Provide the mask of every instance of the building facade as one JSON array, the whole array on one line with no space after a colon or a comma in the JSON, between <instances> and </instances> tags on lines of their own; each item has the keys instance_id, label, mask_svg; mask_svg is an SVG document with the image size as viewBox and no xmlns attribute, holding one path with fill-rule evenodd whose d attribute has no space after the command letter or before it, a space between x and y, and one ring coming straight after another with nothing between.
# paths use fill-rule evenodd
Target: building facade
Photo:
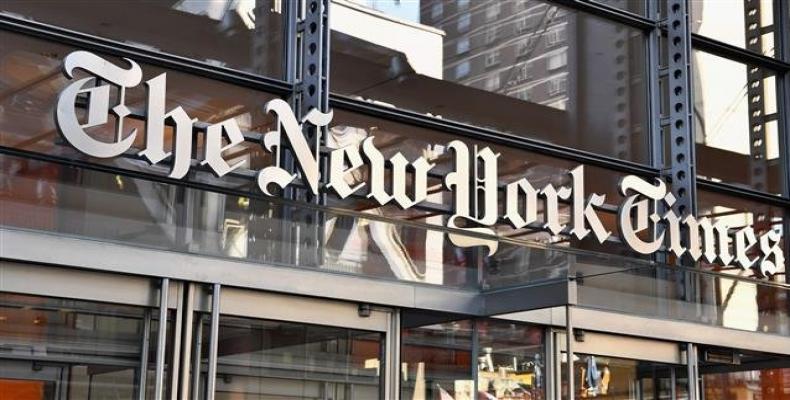
<instances>
[{"instance_id":1,"label":"building facade","mask_svg":"<svg viewBox=\"0 0 790 400\"><path fill-rule=\"evenodd\" d=\"M790 400L790 284L787 278L790 217L790 3L770 0L169 0L153 2L43 2L8 0L0 8L0 399L404 399L607 399Z\"/></svg>"}]
</instances>

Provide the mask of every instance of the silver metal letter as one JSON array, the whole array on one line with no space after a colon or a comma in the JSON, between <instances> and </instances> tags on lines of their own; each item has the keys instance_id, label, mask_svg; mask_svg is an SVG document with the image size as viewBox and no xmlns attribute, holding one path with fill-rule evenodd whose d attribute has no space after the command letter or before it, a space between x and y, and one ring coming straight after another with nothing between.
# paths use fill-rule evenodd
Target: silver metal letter
<instances>
[{"instance_id":1,"label":"silver metal letter","mask_svg":"<svg viewBox=\"0 0 790 400\"><path fill-rule=\"evenodd\" d=\"M760 247L764 256L760 264L760 272L765 276L773 275L777 272L779 267L785 265L785 260L783 252L781 248L781 236L778 232L771 230L764 234L760 238ZM773 261L769 260L773 257Z\"/></svg>"},{"instance_id":2,"label":"silver metal letter","mask_svg":"<svg viewBox=\"0 0 790 400\"><path fill-rule=\"evenodd\" d=\"M173 155L172 165L168 177L178 179L183 178L189 170L191 163L193 124L196 120L189 117L181 105L165 113L166 79L166 74L164 73L145 82L148 92L146 130L146 148L138 154L145 157L150 164L155 164ZM168 119L172 120L175 126L170 153L165 151L165 121Z\"/></svg>"},{"instance_id":3,"label":"silver metal letter","mask_svg":"<svg viewBox=\"0 0 790 400\"><path fill-rule=\"evenodd\" d=\"M505 204L506 212L504 216L515 229L519 229L537 221L538 195L539 191L533 187L525 177L517 181L509 183L506 187L506 195ZM523 211L520 206L522 192L525 197Z\"/></svg>"},{"instance_id":4,"label":"silver metal letter","mask_svg":"<svg viewBox=\"0 0 790 400\"><path fill-rule=\"evenodd\" d=\"M649 212L648 199L653 201L653 210L655 210L655 202L663 199L667 192L666 184L657 178L655 186L636 176L630 175L623 178L620 183L619 190L626 197L631 190L638 194L628 196L618 211L618 223L621 240L637 252L641 254L651 254L659 249L664 239L664 232L660 233L656 239L650 242L646 242L639 238L638 233L648 228L648 219L655 225L661 220L655 211ZM630 220L633 208L636 212L636 223ZM645 196L647 199L637 201L640 195Z\"/></svg>"},{"instance_id":5,"label":"silver metal letter","mask_svg":"<svg viewBox=\"0 0 790 400\"><path fill-rule=\"evenodd\" d=\"M599 243L604 243L611 233L605 229L593 207L601 207L605 202L605 195L591 194L586 204L584 202L584 166L578 166L570 172L573 181L572 218L573 227L569 234L576 236L580 240L587 236L590 230L585 227L589 225L596 237Z\"/></svg>"},{"instance_id":6,"label":"silver metal letter","mask_svg":"<svg viewBox=\"0 0 790 400\"><path fill-rule=\"evenodd\" d=\"M200 165L209 165L218 177L221 177L243 165L247 160L237 161L233 166L229 165L222 155L223 152L235 146L244 142L244 137L236 121L232 118L207 127L206 132L204 159ZM223 130L228 138L228 145L222 146Z\"/></svg>"},{"instance_id":7,"label":"silver metal letter","mask_svg":"<svg viewBox=\"0 0 790 400\"><path fill-rule=\"evenodd\" d=\"M131 60L124 59L131 64L129 69L124 69L110 63L94 54L84 51L75 51L66 56L63 68L66 76L73 78L75 69L82 69L117 87L119 92L118 104L109 109L110 85L104 85L85 88L88 83L96 81L94 77L82 78L72 83L63 90L58 99L55 117L56 126L63 138L79 151L90 156L100 158L109 158L117 156L128 150L134 141L137 132L134 128L124 139L123 119L131 113L125 103L125 89L139 85L142 79L142 71L138 64ZM108 111L116 115L115 143L109 143L97 140L89 136L83 129L105 124L108 120ZM79 122L76 111L76 99L83 93L87 94L89 102L87 120L84 125Z\"/></svg>"},{"instance_id":8,"label":"silver metal letter","mask_svg":"<svg viewBox=\"0 0 790 400\"><path fill-rule=\"evenodd\" d=\"M330 161L329 182L326 187L332 187L341 199L346 198L364 186L364 181L351 188L346 180L346 175L363 166L364 164L357 145L351 145L333 150L330 154ZM348 167L346 167L346 161L348 161Z\"/></svg>"}]
</instances>

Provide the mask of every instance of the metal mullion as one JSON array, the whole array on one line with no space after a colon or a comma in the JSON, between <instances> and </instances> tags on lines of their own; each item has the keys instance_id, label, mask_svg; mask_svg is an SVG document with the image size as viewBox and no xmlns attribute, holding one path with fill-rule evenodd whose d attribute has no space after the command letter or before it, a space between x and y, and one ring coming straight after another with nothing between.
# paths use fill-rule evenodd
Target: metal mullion
<instances>
[{"instance_id":1,"label":"metal mullion","mask_svg":"<svg viewBox=\"0 0 790 400\"><path fill-rule=\"evenodd\" d=\"M174 320L173 339L173 350L171 356L170 381L169 385L170 389L170 400L177 400L179 376L181 375L181 363L182 340L184 303L184 289L185 283L179 281L177 289L177 293L176 312Z\"/></svg>"},{"instance_id":2,"label":"metal mullion","mask_svg":"<svg viewBox=\"0 0 790 400\"><path fill-rule=\"evenodd\" d=\"M552 2L569 8L575 10L580 11L620 23L646 31L657 28L657 22L641 15L603 4L586 0L549 0Z\"/></svg>"},{"instance_id":3,"label":"metal mullion","mask_svg":"<svg viewBox=\"0 0 790 400\"><path fill-rule=\"evenodd\" d=\"M172 399L188 400L190 382L190 367L192 367L192 354L195 349L191 348L197 344L193 343L194 319L194 315L195 311L194 306L195 284L191 283L185 283L186 287L185 300L183 304L183 351L181 360L181 364L183 371L174 382ZM199 375L200 371L193 370L191 373ZM198 326L198 330L202 327Z\"/></svg>"},{"instance_id":4,"label":"metal mullion","mask_svg":"<svg viewBox=\"0 0 790 400\"><path fill-rule=\"evenodd\" d=\"M330 104L335 108L401 123L439 131L465 137L476 140L485 141L493 145L501 145L589 165L642 176L660 176L661 171L648 165L619 159L573 148L566 147L512 134L466 124L459 122L439 119L411 111L394 109L336 94L331 95Z\"/></svg>"},{"instance_id":5,"label":"metal mullion","mask_svg":"<svg viewBox=\"0 0 790 400\"><path fill-rule=\"evenodd\" d=\"M159 320L157 336L157 344L155 377L154 400L163 400L164 375L167 325L168 302L169 288L169 278L164 278L161 280L159 314Z\"/></svg>"},{"instance_id":6,"label":"metal mullion","mask_svg":"<svg viewBox=\"0 0 790 400\"><path fill-rule=\"evenodd\" d=\"M205 400L214 400L215 396L217 368L218 342L220 311L221 285L217 283L213 285L212 295L211 318L211 325L209 341L209 347L206 392Z\"/></svg>"},{"instance_id":7,"label":"metal mullion","mask_svg":"<svg viewBox=\"0 0 790 400\"><path fill-rule=\"evenodd\" d=\"M726 58L753 66L770 69L776 71L790 71L790 63L771 57L760 54L701 35L692 32L691 39L693 49L702 50L713 55Z\"/></svg>"},{"instance_id":8,"label":"metal mullion","mask_svg":"<svg viewBox=\"0 0 790 400\"><path fill-rule=\"evenodd\" d=\"M29 20L19 18L6 14L0 13L0 31L8 31L35 37L48 41L95 51L115 56L132 58L137 61L175 71L204 77L281 95L289 93L292 89L292 84L279 79L259 75L229 68L212 65L198 60L135 46L105 38Z\"/></svg>"},{"instance_id":9,"label":"metal mullion","mask_svg":"<svg viewBox=\"0 0 790 400\"><path fill-rule=\"evenodd\" d=\"M145 400L146 394L148 362L149 355L151 320L151 308L145 310L143 324L143 336L141 342L141 359L139 368L140 372L137 383L138 385L138 400Z\"/></svg>"},{"instance_id":10,"label":"metal mullion","mask_svg":"<svg viewBox=\"0 0 790 400\"><path fill-rule=\"evenodd\" d=\"M702 189L726 195L729 195L752 201L760 202L776 206L790 208L790 199L783 197L759 191L745 187L721 182L717 182L702 178L697 178L697 185L698 189Z\"/></svg>"}]
</instances>

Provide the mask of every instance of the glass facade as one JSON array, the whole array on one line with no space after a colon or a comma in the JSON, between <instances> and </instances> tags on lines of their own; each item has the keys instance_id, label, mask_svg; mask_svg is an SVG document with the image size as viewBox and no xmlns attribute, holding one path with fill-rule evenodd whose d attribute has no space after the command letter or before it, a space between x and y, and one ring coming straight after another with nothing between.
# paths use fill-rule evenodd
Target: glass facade
<instances>
[{"instance_id":1,"label":"glass facade","mask_svg":"<svg viewBox=\"0 0 790 400\"><path fill-rule=\"evenodd\" d=\"M790 286L787 280L790 218L790 4L769 0L239 0L132 2L7 1L0 3L0 398L27 400L164 399L437 400L683 399L688 400L774 400L790 398ZM446 179L459 168L451 142L460 141L474 154L490 150L497 168L493 188L496 218L482 222L489 208L481 159L469 161L469 219L453 226L460 199ZM137 136L119 157L94 157L77 150L57 122L63 90L76 80L95 77L75 99L75 117L89 138L106 145ZM272 134L315 117L313 109L332 113L328 125L302 130L320 172L315 194L295 141ZM101 71L140 65L139 83L123 89L88 69L64 66L65 57L79 51L95 54ZM167 81L162 107L162 162L149 163L143 158L153 127L155 80ZM672 194L624 211L623 182L635 177ZM369 154L340 153L341 182L361 189L341 196L327 169L340 150L360 148L373 142L383 160L379 176ZM692 258L689 231L672 240L670 212L698 218L705 246ZM405 196L418 197L417 159L429 163L424 199L405 209L394 197L395 179L403 179ZM608 237L579 236L573 221L594 219L574 204L600 198L591 210ZM222 175L209 162L211 128L226 123L219 131L220 159L243 166ZM291 186L268 195L258 182L275 167L286 171ZM179 179L169 176L184 145L189 170ZM283 99L294 112L295 122L264 107ZM654 251L639 251L631 241L661 238ZM516 229L510 206L535 218ZM559 194L555 188L571 188L584 180L582 197ZM622 222L629 217L643 229L630 239ZM527 181L514 202L507 197L513 182ZM186 136L179 132L178 112L192 122ZM378 182L391 200L380 202L372 186ZM646 221L634 218L647 206L657 215ZM98 104L105 87L111 104ZM95 124L97 108L109 117Z\"/></svg>"}]
</instances>

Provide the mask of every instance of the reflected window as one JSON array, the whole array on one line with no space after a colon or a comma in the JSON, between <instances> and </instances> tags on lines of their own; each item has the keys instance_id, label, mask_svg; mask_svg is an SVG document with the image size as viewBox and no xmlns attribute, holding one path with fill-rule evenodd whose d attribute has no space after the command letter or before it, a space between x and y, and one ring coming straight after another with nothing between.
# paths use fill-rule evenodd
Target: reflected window
<instances>
[{"instance_id":1,"label":"reflected window","mask_svg":"<svg viewBox=\"0 0 790 400\"><path fill-rule=\"evenodd\" d=\"M693 51L694 114L697 166L699 175L712 180L747 186L760 191L778 194L782 192L781 176L787 161L780 152L778 115L785 111L778 109L775 72L769 70L729 60L701 51Z\"/></svg>"},{"instance_id":2,"label":"reflected window","mask_svg":"<svg viewBox=\"0 0 790 400\"><path fill-rule=\"evenodd\" d=\"M687 380L685 376L685 366L680 366L644 360L636 360L587 354L573 353L575 399L593 398L607 400L643 399L647 400L670 399L682 399L687 397ZM561 368L562 388L562 398L567 400L567 353L562 352Z\"/></svg>"},{"instance_id":3,"label":"reflected window","mask_svg":"<svg viewBox=\"0 0 790 400\"><path fill-rule=\"evenodd\" d=\"M502 320L482 319L472 320L458 319L454 316L428 313L404 313L401 334L401 356L403 379L401 383L401 399L487 399L491 400L524 399L543 400L546 395L546 369L544 345L544 329L539 326Z\"/></svg>"},{"instance_id":4,"label":"reflected window","mask_svg":"<svg viewBox=\"0 0 790 400\"><path fill-rule=\"evenodd\" d=\"M754 0L750 1L736 0L694 0L689 2L689 9L692 32L704 36L763 55L774 57L776 53L775 46L779 32L775 23L774 12L774 0Z\"/></svg>"},{"instance_id":5,"label":"reflected window","mask_svg":"<svg viewBox=\"0 0 790 400\"><path fill-rule=\"evenodd\" d=\"M314 399L374 399L380 397L384 373L382 355L384 334L351 329L268 320L259 320L222 316L220 319L215 399L222 400L245 398L267 399L272 398L305 400ZM210 337L209 319L205 317L202 327L204 337ZM204 360L201 374L205 380L207 364ZM204 342L203 355L209 354Z\"/></svg>"},{"instance_id":6,"label":"reflected window","mask_svg":"<svg viewBox=\"0 0 790 400\"><path fill-rule=\"evenodd\" d=\"M158 321L154 319L159 313L145 308L63 299L0 293L0 397L11 399L34 399L50 400L61 399L65 392L71 400L85 400L103 398L137 398L140 393L139 379L141 366L147 364L142 360L145 331L149 327L148 337L157 338ZM157 340L152 340L148 352L148 394L153 398L154 366Z\"/></svg>"},{"instance_id":7,"label":"reflected window","mask_svg":"<svg viewBox=\"0 0 790 400\"><path fill-rule=\"evenodd\" d=\"M706 400L729 400L750 399L777 400L790 398L790 357L731 349L702 348L699 352L699 373L701 377L703 394Z\"/></svg>"},{"instance_id":8,"label":"reflected window","mask_svg":"<svg viewBox=\"0 0 790 400\"><path fill-rule=\"evenodd\" d=\"M339 94L388 104L396 107L583 150L637 162L649 163L647 132L646 38L642 31L599 17L541 1L516 1L482 0L469 3L467 10L462 3L435 0L422 3L419 24L404 25L390 19L366 17L362 11L348 8L348 17L332 19L332 89ZM441 1L446 12L440 21L431 17L431 7ZM500 76L500 85L486 85L485 81L495 70ZM375 29L363 34L356 28L362 19ZM547 81L564 75L564 81L548 90ZM421 42L419 50L407 44ZM522 70L529 63L529 72Z\"/></svg>"},{"instance_id":9,"label":"reflected window","mask_svg":"<svg viewBox=\"0 0 790 400\"><path fill-rule=\"evenodd\" d=\"M211 64L282 79L285 47L283 37L285 19L282 1L270 0L244 0L240 1L224 0L207 1L193 0L180 0L161 2L110 2L94 1L80 5L63 2L41 1L5 1L0 4L0 11L23 16L37 21L119 41L136 46L195 59Z\"/></svg>"}]
</instances>

